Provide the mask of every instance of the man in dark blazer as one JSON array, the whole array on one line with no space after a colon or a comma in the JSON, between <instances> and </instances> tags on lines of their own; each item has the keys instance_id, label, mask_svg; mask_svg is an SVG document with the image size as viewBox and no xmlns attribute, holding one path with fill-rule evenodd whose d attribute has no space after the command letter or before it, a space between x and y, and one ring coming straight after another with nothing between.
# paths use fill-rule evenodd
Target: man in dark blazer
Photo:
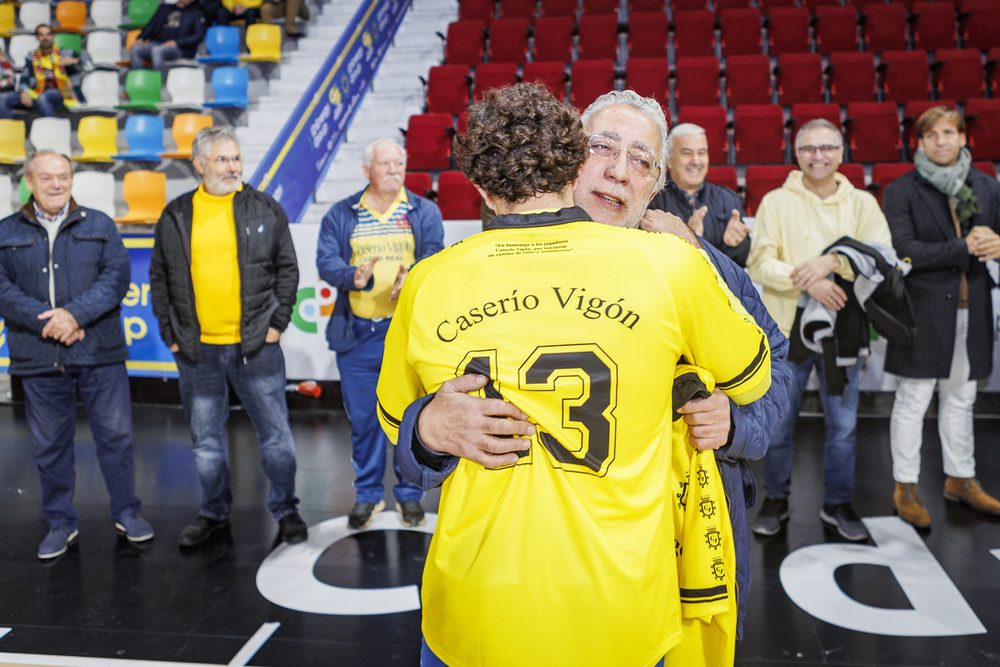
<instances>
[{"instance_id":1,"label":"man in dark blazer","mask_svg":"<svg viewBox=\"0 0 1000 667\"><path fill-rule=\"evenodd\" d=\"M889 426L894 482L893 505L901 518L918 527L930 527L930 519L918 492L923 419L936 385L939 393L939 429L946 479L943 496L984 513L1000 515L1000 501L986 493L975 476L975 467L972 407L977 395L977 380L990 376L992 363L993 315L990 293L992 283L983 262L1000 256L1000 184L973 168L966 144L965 121L955 110L935 106L917 120L918 150L915 159L916 169L893 182L886 190L883 206L897 253L914 267L905 280L905 288L915 312L918 329L913 345L905 349L889 344L885 369L900 377Z\"/></svg>"}]
</instances>

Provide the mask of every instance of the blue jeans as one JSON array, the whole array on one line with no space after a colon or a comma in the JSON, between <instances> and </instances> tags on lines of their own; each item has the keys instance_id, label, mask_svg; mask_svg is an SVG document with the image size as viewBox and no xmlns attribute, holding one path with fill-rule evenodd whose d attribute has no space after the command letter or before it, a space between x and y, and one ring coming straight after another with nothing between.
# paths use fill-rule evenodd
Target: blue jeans
<instances>
[{"instance_id":1,"label":"blue jeans","mask_svg":"<svg viewBox=\"0 0 1000 667\"><path fill-rule=\"evenodd\" d=\"M31 439L32 452L40 477L43 508L49 528L65 526L75 529L78 523L78 515L72 504L75 486L75 456L73 440L76 414L76 391L79 390L96 446L98 460L110 498L111 515L116 521L129 514L137 513L140 507L135 491L131 403L127 376L124 362L93 367L71 366L60 372L22 377L27 422Z\"/></svg>"},{"instance_id":2,"label":"blue jeans","mask_svg":"<svg viewBox=\"0 0 1000 667\"><path fill-rule=\"evenodd\" d=\"M841 396L832 396L827 393L823 356L815 353L803 363L787 362L793 373L792 385L789 390L789 409L765 456L763 470L767 498L778 499L789 496L794 450L794 432L803 395L811 371L815 366L818 376L820 397L824 412L825 439L824 452L824 502L833 505L851 502L855 478L856 428L859 391L859 374L858 363L846 368L848 381Z\"/></svg>"},{"instance_id":3,"label":"blue jeans","mask_svg":"<svg viewBox=\"0 0 1000 667\"><path fill-rule=\"evenodd\" d=\"M130 50L130 69L145 69L145 61L150 60L152 64L152 69L156 70L163 74L165 83L166 62L182 58L183 54L177 46L168 46L158 43L135 43Z\"/></svg>"},{"instance_id":4,"label":"blue jeans","mask_svg":"<svg viewBox=\"0 0 1000 667\"><path fill-rule=\"evenodd\" d=\"M385 337L391 320L374 321L355 317L351 325L358 345L351 351L336 356L344 404L351 423L352 458L355 474L356 501L367 503L377 503L383 498L383 479L385 471L387 439L378 420L376 390L384 351ZM395 447L393 447L393 466L397 481L393 491L397 502L420 501L422 494L420 486L402 480Z\"/></svg>"},{"instance_id":5,"label":"blue jeans","mask_svg":"<svg viewBox=\"0 0 1000 667\"><path fill-rule=\"evenodd\" d=\"M243 359L239 344L217 345L201 343L201 360L196 364L180 353L175 354L180 377L179 384L183 406L190 425L195 462L202 491L201 515L217 520L228 519L232 504L228 443L225 427L229 410L228 384L232 385L256 431L263 470L270 483L266 507L276 520L295 512L298 502L295 492L296 461L293 438L290 430L285 392L285 365L279 343L266 343L256 355Z\"/></svg>"},{"instance_id":6,"label":"blue jeans","mask_svg":"<svg viewBox=\"0 0 1000 667\"><path fill-rule=\"evenodd\" d=\"M36 109L41 117L53 117L58 109L65 110L62 94L57 88L47 88L33 102L32 108ZM20 101L20 92L14 91L0 95L0 119L10 119L12 115L12 110L16 108L24 109L28 108Z\"/></svg>"},{"instance_id":7,"label":"blue jeans","mask_svg":"<svg viewBox=\"0 0 1000 667\"><path fill-rule=\"evenodd\" d=\"M420 667L448 667L438 656L431 651L425 640L422 639L421 650L421 656ZM653 667L662 667L663 663L663 659L662 659Z\"/></svg>"}]
</instances>

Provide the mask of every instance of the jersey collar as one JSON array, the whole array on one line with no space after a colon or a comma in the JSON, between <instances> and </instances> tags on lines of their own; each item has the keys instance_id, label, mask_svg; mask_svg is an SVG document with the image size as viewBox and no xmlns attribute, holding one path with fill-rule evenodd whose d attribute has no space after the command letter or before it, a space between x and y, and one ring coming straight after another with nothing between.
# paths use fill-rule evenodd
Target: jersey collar
<instances>
[{"instance_id":1,"label":"jersey collar","mask_svg":"<svg viewBox=\"0 0 1000 667\"><path fill-rule=\"evenodd\" d=\"M551 212L546 212L523 214L506 214L496 216L490 224L490 229L501 228L526 228L548 226L584 221L592 221L591 217L581 207L570 207Z\"/></svg>"}]
</instances>

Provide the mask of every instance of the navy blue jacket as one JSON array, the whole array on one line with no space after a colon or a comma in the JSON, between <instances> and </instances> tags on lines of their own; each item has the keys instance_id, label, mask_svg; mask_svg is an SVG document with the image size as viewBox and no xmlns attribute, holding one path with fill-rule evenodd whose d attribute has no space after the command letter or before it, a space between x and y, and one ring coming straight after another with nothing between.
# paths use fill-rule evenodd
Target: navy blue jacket
<instances>
[{"instance_id":1,"label":"navy blue jacket","mask_svg":"<svg viewBox=\"0 0 1000 667\"><path fill-rule=\"evenodd\" d=\"M724 243L723 238L733 210L738 210L745 215L739 196L733 191L721 185L705 182L697 193L694 206L688 201L687 194L668 177L664 187L650 202L647 209L662 210L678 216L686 223L697 208L704 206L708 208L703 224L703 235L706 240L741 267L745 267L751 244L750 234L746 236L737 246L729 246Z\"/></svg>"},{"instance_id":2,"label":"navy blue jacket","mask_svg":"<svg viewBox=\"0 0 1000 667\"><path fill-rule=\"evenodd\" d=\"M342 353L352 350L356 344L351 324L354 316L349 307L349 291L357 290L354 284L354 275L356 268L349 263L353 253L350 241L351 235L358 222L358 206L366 188L333 205L322 220L317 245L317 265L319 277L339 291L326 331L328 346L334 352ZM414 238L414 260L419 261L443 249L443 229L441 212L434 203L406 189L408 201L411 207L408 218ZM372 277L364 289L369 291L375 283Z\"/></svg>"},{"instance_id":3,"label":"navy blue jacket","mask_svg":"<svg viewBox=\"0 0 1000 667\"><path fill-rule=\"evenodd\" d=\"M130 259L113 221L104 213L78 206L71 200L70 209L57 234L52 253L55 288L55 304L50 304L49 283L49 244L47 230L36 220L33 197L21 210L0 221L0 314L6 322L11 362L10 373L20 375L34 375L56 371L67 366L96 366L123 362L129 357L120 317L120 304L130 285ZM61 307L70 312L85 331L85 337L69 346L40 335L47 320L39 320L36 316L54 307Z\"/></svg>"},{"instance_id":4,"label":"navy blue jacket","mask_svg":"<svg viewBox=\"0 0 1000 667\"><path fill-rule=\"evenodd\" d=\"M756 483L747 461L762 459L766 453L773 435L779 428L789 408L788 392L793 376L786 362L789 343L767 311L749 276L721 252L702 240L702 245L730 289L766 334L771 348L771 386L763 397L743 407L730 402L732 423L730 443L716 450L716 457L727 496L733 529L737 564L738 616L737 633L742 638L742 622L746 611L750 580L749 532L746 509L756 503ZM415 401L404 411L397 442L397 458L403 478L422 487L425 491L440 485L457 466L458 457L446 457L439 471L422 465L414 453L414 436L420 410L435 396L431 394Z\"/></svg>"},{"instance_id":5,"label":"navy blue jacket","mask_svg":"<svg viewBox=\"0 0 1000 667\"><path fill-rule=\"evenodd\" d=\"M184 58L191 58L195 56L198 48L205 36L206 28L204 15L197 1L192 3L181 9L173 4L161 4L139 35L137 39L147 39L159 44L174 39ZM176 12L179 16L172 20L170 15Z\"/></svg>"}]
</instances>

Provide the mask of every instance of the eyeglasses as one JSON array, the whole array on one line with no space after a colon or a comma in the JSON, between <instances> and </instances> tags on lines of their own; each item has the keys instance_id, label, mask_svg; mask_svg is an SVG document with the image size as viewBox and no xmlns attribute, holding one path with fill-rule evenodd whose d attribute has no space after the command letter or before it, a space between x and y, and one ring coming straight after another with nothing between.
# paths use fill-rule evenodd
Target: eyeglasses
<instances>
[{"instance_id":1,"label":"eyeglasses","mask_svg":"<svg viewBox=\"0 0 1000 667\"><path fill-rule=\"evenodd\" d=\"M659 168L655 159L650 152L640 148L623 149L616 141L605 136L595 134L588 137L588 145L590 153L603 159L616 160L622 151L626 152L627 163L632 171L643 177L652 175Z\"/></svg>"},{"instance_id":2,"label":"eyeglasses","mask_svg":"<svg viewBox=\"0 0 1000 667\"><path fill-rule=\"evenodd\" d=\"M807 145L798 147L797 151L805 155L813 155L818 152L824 155L829 155L841 148L841 146L835 145L827 145L815 146Z\"/></svg>"}]
</instances>

